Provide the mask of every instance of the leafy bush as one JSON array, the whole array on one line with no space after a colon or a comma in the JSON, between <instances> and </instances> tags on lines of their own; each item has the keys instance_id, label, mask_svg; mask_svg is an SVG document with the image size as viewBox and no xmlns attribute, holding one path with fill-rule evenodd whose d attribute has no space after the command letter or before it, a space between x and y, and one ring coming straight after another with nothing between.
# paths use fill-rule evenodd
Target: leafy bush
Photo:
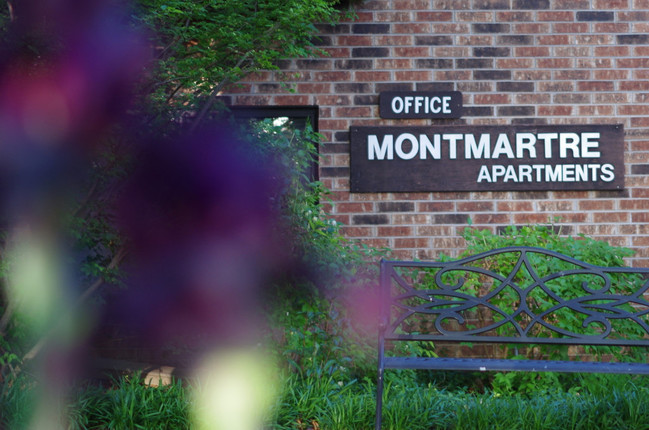
<instances>
[{"instance_id":1,"label":"leafy bush","mask_svg":"<svg viewBox=\"0 0 649 430\"><path fill-rule=\"evenodd\" d=\"M500 234L493 234L490 230L465 229L463 236L468 246L460 257L472 255L508 246L533 246L561 253L594 265L609 267L625 266L624 258L634 254L631 250L619 247L581 235L577 237L563 236L560 229L550 225L535 225L521 227L509 226ZM552 373L512 372L495 374L491 385L495 392L506 394L519 393L536 395L540 392L567 389L574 386L574 376ZM602 285L600 278L592 275L580 275L569 277L560 277L545 284L564 300L584 295L583 284L595 289ZM560 309L553 313L552 324L565 331L575 333L595 333L600 327L596 324L584 325L584 317L566 309ZM564 346L538 345L520 351L515 347L506 349L505 355L513 357L524 353L529 359L543 356L558 359L568 359L568 349ZM575 268L572 264L552 257L534 254L529 256L530 262L540 277L563 270ZM517 261L516 254L504 253L481 260L479 265L504 276L511 274ZM532 289L527 298L527 304L537 316L556 305L556 300L540 289ZM519 294L510 289L494 297L490 302L510 314L518 308ZM632 359L635 351L630 352L619 347L600 347L587 348L586 352L597 355L611 354L618 359ZM642 329L630 320L621 320L613 322L613 329L631 337L642 337ZM621 286L617 292L623 293L634 290L642 280L638 275L615 275ZM485 281L480 275L468 274L464 288L475 291L485 287ZM523 285L532 285L535 279L524 266L516 274L513 280ZM559 336L556 332L539 328L535 334L539 336ZM510 329L500 327L500 332ZM493 320L498 321L497 313Z\"/></svg>"}]
</instances>

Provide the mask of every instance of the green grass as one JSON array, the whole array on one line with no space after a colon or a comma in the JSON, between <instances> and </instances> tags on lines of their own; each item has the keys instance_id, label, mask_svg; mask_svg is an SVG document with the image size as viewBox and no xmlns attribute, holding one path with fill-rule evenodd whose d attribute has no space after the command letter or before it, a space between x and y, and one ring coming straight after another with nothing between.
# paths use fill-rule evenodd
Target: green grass
<instances>
[{"instance_id":1,"label":"green grass","mask_svg":"<svg viewBox=\"0 0 649 430\"><path fill-rule=\"evenodd\" d=\"M418 383L411 373L395 372L386 380L383 419L384 430L420 430L443 429L464 430L524 428L549 430L556 429L649 429L649 387L641 380L613 378L588 378L590 388L568 393L560 391L533 396L466 393L462 391L453 392ZM190 388L185 387L178 381L169 386L156 388L144 386L136 376L116 379L110 388L88 387L78 391L69 406L70 429L190 429ZM305 430L317 424L321 430L366 430L374 428L375 384L372 380L341 382L331 377L300 377L292 374L286 381L283 391L272 412L267 428L275 430ZM4 387L0 400L0 427L14 429L26 428L29 417L30 394L29 385L23 382Z\"/></svg>"}]
</instances>

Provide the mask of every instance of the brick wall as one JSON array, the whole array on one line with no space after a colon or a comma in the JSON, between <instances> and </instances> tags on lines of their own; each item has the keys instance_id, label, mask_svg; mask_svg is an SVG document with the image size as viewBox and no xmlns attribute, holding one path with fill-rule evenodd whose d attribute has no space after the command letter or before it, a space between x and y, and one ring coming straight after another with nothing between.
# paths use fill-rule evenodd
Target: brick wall
<instances>
[{"instance_id":1,"label":"brick wall","mask_svg":"<svg viewBox=\"0 0 649 430\"><path fill-rule=\"evenodd\" d=\"M398 258L432 259L440 252L455 254L464 245L460 235L470 217L475 227L494 229L511 224L544 223L557 217L565 233L587 235L636 250L635 264L649 266L649 45L649 0L367 0L357 8L357 19L333 26L321 24L318 45L330 55L322 58L293 60L283 65L283 72L261 72L230 94L231 102L238 105L319 105L319 129L326 139L320 150L320 173L322 181L332 190L333 205L329 208L333 218L344 224L343 233L372 245L390 247ZM350 125L519 124L604 124L623 123L625 130L625 191L450 192L402 193L349 193L349 129ZM387 120L378 118L378 94L390 90L462 91L465 110L461 120Z\"/></svg>"}]
</instances>

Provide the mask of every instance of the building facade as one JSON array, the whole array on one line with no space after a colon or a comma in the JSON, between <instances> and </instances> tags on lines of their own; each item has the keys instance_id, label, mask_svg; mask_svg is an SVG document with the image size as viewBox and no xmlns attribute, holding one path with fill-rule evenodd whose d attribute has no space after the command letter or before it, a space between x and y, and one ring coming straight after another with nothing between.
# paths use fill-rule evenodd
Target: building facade
<instances>
[{"instance_id":1,"label":"building facade","mask_svg":"<svg viewBox=\"0 0 649 430\"><path fill-rule=\"evenodd\" d=\"M334 25L320 24L317 45L328 55L311 59L296 59L280 65L282 70L257 73L225 95L233 106L309 108L317 112L317 130L325 137L320 149L319 179L332 191L327 208L346 236L374 246L390 248L396 258L434 259L441 253L455 255L465 247L460 232L469 225L494 231L505 226L554 222L564 234L582 234L636 250L632 264L649 266L649 0L366 0L355 7L357 18ZM392 110L441 110L441 97L448 94L461 96L461 115L454 117L388 117L379 100L392 95ZM540 163L548 168L561 164L563 180L544 176L535 166ZM471 174L464 162L483 157ZM425 171L443 172L436 178L427 178ZM577 186L580 177L576 170L589 180ZM599 178L587 176L599 168ZM554 148L553 160L547 155Z\"/></svg>"}]
</instances>

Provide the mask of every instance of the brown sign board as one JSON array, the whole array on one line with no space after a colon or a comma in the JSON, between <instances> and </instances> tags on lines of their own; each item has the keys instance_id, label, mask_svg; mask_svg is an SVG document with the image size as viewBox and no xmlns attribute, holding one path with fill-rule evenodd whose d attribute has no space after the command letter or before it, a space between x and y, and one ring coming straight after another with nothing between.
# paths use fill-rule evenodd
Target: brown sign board
<instances>
[{"instance_id":1,"label":"brown sign board","mask_svg":"<svg viewBox=\"0 0 649 430\"><path fill-rule=\"evenodd\" d=\"M388 91L379 94L379 113L381 118L392 119L453 118L460 118L462 114L463 101L462 100L462 93L457 91L435 92L418 92Z\"/></svg>"},{"instance_id":2,"label":"brown sign board","mask_svg":"<svg viewBox=\"0 0 649 430\"><path fill-rule=\"evenodd\" d=\"M355 126L350 127L350 188L352 192L421 192L444 191L519 191L542 190L620 190L624 188L624 133L622 124L609 125L542 125L478 126L430 126L426 127L390 126L375 127Z\"/></svg>"}]
</instances>

